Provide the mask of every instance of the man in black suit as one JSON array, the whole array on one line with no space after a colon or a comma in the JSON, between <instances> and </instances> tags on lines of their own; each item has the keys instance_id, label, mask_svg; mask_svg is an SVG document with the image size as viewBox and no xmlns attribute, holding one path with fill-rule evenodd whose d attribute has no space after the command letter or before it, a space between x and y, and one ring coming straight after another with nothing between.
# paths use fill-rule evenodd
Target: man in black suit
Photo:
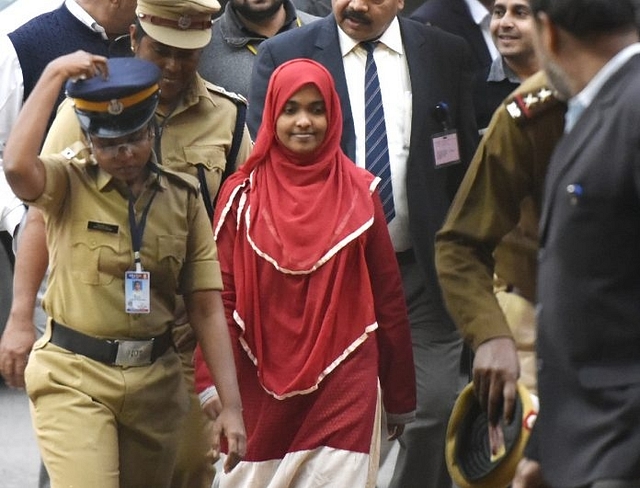
<instances>
[{"instance_id":1,"label":"man in black suit","mask_svg":"<svg viewBox=\"0 0 640 488\"><path fill-rule=\"evenodd\" d=\"M487 67L491 64L493 58L497 57L498 53L493 44L489 31L489 16L494 0L427 0L410 15L412 19L439 27L446 31L457 35L465 39L470 47L474 64L474 71Z\"/></svg>"},{"instance_id":2,"label":"man in black suit","mask_svg":"<svg viewBox=\"0 0 640 488\"><path fill-rule=\"evenodd\" d=\"M622 488L640 487L640 278L640 103L640 39L635 21L638 7L634 0L530 0L535 15L541 59L554 87L569 100L564 135L556 146L548 168L539 231L540 246L538 276L539 323L537 349L538 361L538 383L541 408L513 488L553 487Z\"/></svg>"},{"instance_id":3,"label":"man in black suit","mask_svg":"<svg viewBox=\"0 0 640 488\"><path fill-rule=\"evenodd\" d=\"M477 134L471 100L471 73L467 71L470 61L468 49L462 40L441 30L398 16L403 0L333 0L333 14L298 29L280 34L262 43L254 67L249 95L248 124L254 135L259 127L268 80L275 68L288 60L301 57L314 59L324 65L333 75L343 108L343 126L342 147L346 154L360 166L365 166L364 88L366 52L361 41L379 40L374 55L381 87L390 160L395 216L389 222L389 228L400 264L411 321L418 394L417 422L408 425L401 439L399 455L390 487L451 488L444 458L444 443L447 420L460 385L459 364L462 341L443 305L434 265L434 235L441 225L477 143ZM441 149L446 141L453 142L451 158L443 157ZM439 147L438 158L434 146Z\"/></svg>"}]
</instances>

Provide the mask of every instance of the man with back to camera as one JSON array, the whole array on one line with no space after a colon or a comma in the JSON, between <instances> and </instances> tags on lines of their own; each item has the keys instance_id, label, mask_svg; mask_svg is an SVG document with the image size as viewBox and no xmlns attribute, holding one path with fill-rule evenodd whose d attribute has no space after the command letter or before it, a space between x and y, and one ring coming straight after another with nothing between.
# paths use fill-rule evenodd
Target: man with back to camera
<instances>
[{"instance_id":1,"label":"man with back to camera","mask_svg":"<svg viewBox=\"0 0 640 488\"><path fill-rule=\"evenodd\" d=\"M640 240L640 199L638 123L640 119L640 91L637 80L640 75L640 40L636 22L639 6L632 0L531 0L538 33L539 55L554 87L569 100L564 134L556 146L548 168L539 230L540 244L538 267L538 384L541 408L514 483L514 488L547 487L627 488L640 486L640 387L639 380L640 319L640 258L637 251Z\"/></svg>"},{"instance_id":2,"label":"man with back to camera","mask_svg":"<svg viewBox=\"0 0 640 488\"><path fill-rule=\"evenodd\" d=\"M392 186L391 196L386 199L395 215L387 220L400 265L411 320L418 393L417 421L406 426L391 487L451 487L444 458L444 441L447 421L460 385L461 339L443 305L435 271L433 243L435 232L440 226L477 143L477 136L471 100L471 73L466 70L470 64L468 50L461 39L435 28L397 16L404 4L402 0L333 0L333 14L301 28L281 34L262 43L254 67L250 91L248 125L254 136L258 129L268 80L274 69L287 60L300 57L312 58L324 65L333 74L344 112L342 147L346 154L360 166L366 166L365 91L367 49L371 49L379 77L386 130L390 175L381 172L384 187ZM456 139L447 158L445 145ZM363 46L361 41L380 40L377 44Z\"/></svg>"}]
</instances>

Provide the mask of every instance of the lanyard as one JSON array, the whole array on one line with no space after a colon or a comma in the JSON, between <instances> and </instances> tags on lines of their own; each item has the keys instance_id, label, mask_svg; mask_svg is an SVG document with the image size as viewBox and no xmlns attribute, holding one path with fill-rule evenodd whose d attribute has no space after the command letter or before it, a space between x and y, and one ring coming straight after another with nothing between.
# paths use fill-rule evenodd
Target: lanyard
<instances>
[{"instance_id":1,"label":"lanyard","mask_svg":"<svg viewBox=\"0 0 640 488\"><path fill-rule=\"evenodd\" d=\"M139 222L136 222L135 216L134 201L133 195L129 195L129 222L131 233L132 245L134 253L134 262L137 272L141 272L142 268L140 256L140 252L142 241L143 232L146 225L146 220L152 203L158 191L156 188L143 211Z\"/></svg>"}]
</instances>

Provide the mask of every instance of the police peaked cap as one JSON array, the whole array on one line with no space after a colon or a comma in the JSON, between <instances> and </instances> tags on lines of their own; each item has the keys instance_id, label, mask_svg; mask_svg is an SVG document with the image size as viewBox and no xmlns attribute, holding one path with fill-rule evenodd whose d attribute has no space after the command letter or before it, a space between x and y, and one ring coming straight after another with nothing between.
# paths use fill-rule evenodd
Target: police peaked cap
<instances>
[{"instance_id":1,"label":"police peaked cap","mask_svg":"<svg viewBox=\"0 0 640 488\"><path fill-rule=\"evenodd\" d=\"M100 74L88 79L69 80L66 85L67 96L73 100L76 114L83 129L92 135L103 138L116 138L132 133L144 127L154 115L158 103L160 70L155 64L138 58L110 58L108 62L109 77L105 79Z\"/></svg>"},{"instance_id":2,"label":"police peaked cap","mask_svg":"<svg viewBox=\"0 0 640 488\"><path fill-rule=\"evenodd\" d=\"M500 422L504 436L504 451L496 456L491 455L488 433L488 419L486 414L481 408L475 394L472 383L466 385L456 401L448 425L446 437L446 462L450 475L460 488L505 488L509 486L515 474L517 464L521 459L538 411L537 397L531 395L524 385L518 381L514 419L510 424L506 424L502 418Z\"/></svg>"}]
</instances>

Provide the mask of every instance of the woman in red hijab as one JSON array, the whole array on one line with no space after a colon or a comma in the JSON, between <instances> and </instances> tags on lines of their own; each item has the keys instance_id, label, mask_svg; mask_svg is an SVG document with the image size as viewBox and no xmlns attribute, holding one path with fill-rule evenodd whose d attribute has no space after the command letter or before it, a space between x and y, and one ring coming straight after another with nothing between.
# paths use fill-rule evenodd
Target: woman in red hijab
<instances>
[{"instance_id":1,"label":"woman in red hijab","mask_svg":"<svg viewBox=\"0 0 640 488\"><path fill-rule=\"evenodd\" d=\"M415 415L415 379L408 319L399 271L377 190L378 179L349 160L340 148L342 116L339 98L329 71L314 61L300 58L281 65L271 76L262 124L251 157L222 187L213 221L224 285L223 299L234 346L248 438L246 458L230 473L221 475L220 487L375 487L378 464L381 400L385 408L389 438L397 438ZM214 416L211 382L198 367L198 387L205 410Z\"/></svg>"}]
</instances>

